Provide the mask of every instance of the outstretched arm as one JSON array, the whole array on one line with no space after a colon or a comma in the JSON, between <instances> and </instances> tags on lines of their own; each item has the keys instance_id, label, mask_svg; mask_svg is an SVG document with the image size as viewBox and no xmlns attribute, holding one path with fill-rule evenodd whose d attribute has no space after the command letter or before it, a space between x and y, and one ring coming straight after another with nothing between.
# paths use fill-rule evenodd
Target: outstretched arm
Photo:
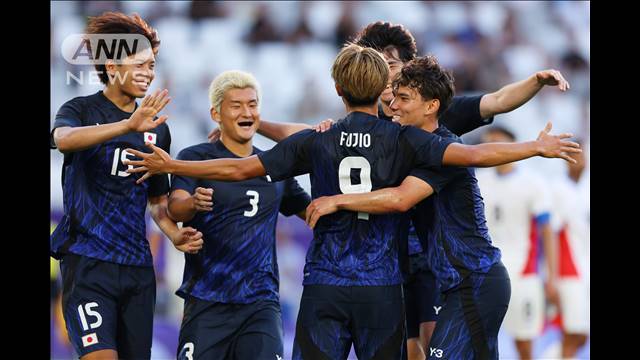
<instances>
[{"instance_id":1,"label":"outstretched arm","mask_svg":"<svg viewBox=\"0 0 640 360\"><path fill-rule=\"evenodd\" d=\"M297 123L286 123L288 122L281 123L273 122L262 120L258 129L258 133L276 142L278 142L300 131L313 128L312 126L307 124Z\"/></svg>"},{"instance_id":2,"label":"outstretched arm","mask_svg":"<svg viewBox=\"0 0 640 360\"><path fill-rule=\"evenodd\" d=\"M239 159L219 159L200 161L188 161L172 159L169 154L162 149L150 143L146 144L154 151L151 153L144 153L131 148L125 150L143 160L129 160L123 161L123 164L137 166L126 171L133 173L145 172L143 176L137 180L138 185L151 176L161 173L170 173L175 175L184 176L201 179L206 179L226 181L239 181L266 175L266 171L262 163L256 155Z\"/></svg>"},{"instance_id":3,"label":"outstretched arm","mask_svg":"<svg viewBox=\"0 0 640 360\"><path fill-rule=\"evenodd\" d=\"M118 122L108 124L76 127L64 126L55 129L53 133L53 138L56 146L62 153L66 153L80 151L102 143L111 139L134 131L141 132L150 130L155 128L166 121L168 116L164 115L154 120L155 115L167 105L171 99L168 95L168 91L166 89L162 91L157 91L153 94L145 97L141 104L131 116Z\"/></svg>"},{"instance_id":4,"label":"outstretched arm","mask_svg":"<svg viewBox=\"0 0 640 360\"><path fill-rule=\"evenodd\" d=\"M443 165L473 167L491 167L525 159L535 156L540 156L548 158L561 158L569 162L575 163L576 161L567 153L578 153L582 151L578 143L562 140L573 136L572 134L566 133L558 135L553 135L549 133L553 125L549 121L543 131L541 131L536 141L517 143L488 143L476 145L467 145L456 143L449 145L445 151L442 161Z\"/></svg>"},{"instance_id":5,"label":"outstretched arm","mask_svg":"<svg viewBox=\"0 0 640 360\"><path fill-rule=\"evenodd\" d=\"M363 212L377 214L396 212L404 212L408 210L423 199L433 194L434 190L428 183L414 176L407 176L399 186L381 189L371 192L355 194L342 194L331 196L321 197L313 200L306 210L306 221L311 228L315 227L317 222L321 216L333 213L340 210L346 210Z\"/></svg>"},{"instance_id":6,"label":"outstretched arm","mask_svg":"<svg viewBox=\"0 0 640 360\"><path fill-rule=\"evenodd\" d=\"M258 133L276 142L279 142L293 134L306 129L313 129L317 132L326 132L334 123L333 119L326 119L318 124L313 126L305 124L295 123L278 123L261 120L259 130L258 128ZM221 133L219 128L214 128L208 135L208 140L213 143L219 139Z\"/></svg>"},{"instance_id":7,"label":"outstretched arm","mask_svg":"<svg viewBox=\"0 0 640 360\"><path fill-rule=\"evenodd\" d=\"M513 83L507 85L495 92L484 95L481 99L480 104L480 113L483 118L488 118L498 114L509 112L516 109L527 102L532 98L545 86L557 86L562 92L567 90L571 87L559 71L552 69L537 72L526 79Z\"/></svg>"}]
</instances>

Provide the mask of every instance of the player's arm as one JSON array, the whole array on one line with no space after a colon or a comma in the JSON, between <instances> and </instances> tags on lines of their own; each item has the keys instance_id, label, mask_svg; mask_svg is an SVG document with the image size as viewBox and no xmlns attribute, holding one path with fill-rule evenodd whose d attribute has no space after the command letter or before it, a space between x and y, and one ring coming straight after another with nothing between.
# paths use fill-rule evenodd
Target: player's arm
<instances>
[{"instance_id":1,"label":"player's arm","mask_svg":"<svg viewBox=\"0 0 640 360\"><path fill-rule=\"evenodd\" d=\"M131 173L146 172L143 176L136 183L141 183L152 175L163 173L167 173L200 179L205 179L227 181L239 181L266 175L265 169L262 163L256 155L239 159L218 159L198 161L175 160L164 150L152 144L146 144L154 151L151 153L145 153L129 148L125 150L143 160L129 160L123 161L123 164L137 166L126 170Z\"/></svg>"},{"instance_id":2,"label":"player's arm","mask_svg":"<svg viewBox=\"0 0 640 360\"><path fill-rule=\"evenodd\" d=\"M312 126L307 124L299 123L290 123L286 122L280 123L261 120L260 125L258 129L258 133L276 142L278 142L300 131L313 128Z\"/></svg>"},{"instance_id":3,"label":"player's arm","mask_svg":"<svg viewBox=\"0 0 640 360\"><path fill-rule=\"evenodd\" d=\"M212 198L214 189L208 188L197 187L192 195L184 189L176 189L171 192L168 202L168 215L174 220L180 222L186 222L191 220L198 211L213 211L213 205Z\"/></svg>"},{"instance_id":4,"label":"player's arm","mask_svg":"<svg viewBox=\"0 0 640 360\"><path fill-rule=\"evenodd\" d=\"M168 195L160 195L162 196L149 197L149 207L152 218L165 235L170 239L175 247L179 250L187 253L196 254L203 246L202 233L191 227L187 227L179 228L176 223L168 215L167 209L168 199Z\"/></svg>"},{"instance_id":5,"label":"player's arm","mask_svg":"<svg viewBox=\"0 0 640 360\"><path fill-rule=\"evenodd\" d=\"M481 99L480 104L480 113L482 118L488 118L498 114L509 112L519 107L527 102L537 94L545 85L552 86L557 86L561 91L565 91L570 88L569 84L558 70L550 69L537 72L526 79L513 83L507 85L495 92L484 95Z\"/></svg>"},{"instance_id":6,"label":"player's arm","mask_svg":"<svg viewBox=\"0 0 640 360\"><path fill-rule=\"evenodd\" d=\"M172 99L168 96L168 92L166 89L162 91L157 91L153 94L145 97L141 104L131 116L131 117L115 123L100 125L74 127L68 126L63 126L55 129L53 133L53 139L57 148L63 153L79 151L86 149L114 138L132 132L144 132L155 128L166 121L168 116L164 115L155 120L153 119L157 114Z\"/></svg>"},{"instance_id":7,"label":"player's arm","mask_svg":"<svg viewBox=\"0 0 640 360\"><path fill-rule=\"evenodd\" d=\"M313 129L319 132L326 132L334 123L333 119L327 119L314 126L297 123L278 123L261 120L259 130L258 128L258 133L276 142L278 142L300 131L307 129ZM220 129L215 127L208 135L209 142L214 142L218 140L220 135Z\"/></svg>"},{"instance_id":8,"label":"player's arm","mask_svg":"<svg viewBox=\"0 0 640 360\"><path fill-rule=\"evenodd\" d=\"M467 145L456 143L452 143L446 149L442 161L442 165L473 167L491 167L525 159L535 156L539 156L549 158L561 158L569 162L575 163L576 161L567 154L570 153L578 153L582 151L577 143L565 140L561 140L574 136L572 134L566 133L558 135L553 135L549 133L552 126L549 122L543 131L541 131L536 141L513 143L488 143L476 145Z\"/></svg>"},{"instance_id":9,"label":"player's arm","mask_svg":"<svg viewBox=\"0 0 640 360\"><path fill-rule=\"evenodd\" d=\"M371 192L355 194L341 194L332 196L322 197L313 200L306 210L306 222L312 228L314 227L321 216L333 213L340 210L347 210L378 214L397 212L404 212L410 209L419 202L434 193L433 187L423 180L413 176L407 176L399 186L381 189Z\"/></svg>"},{"instance_id":10,"label":"player's arm","mask_svg":"<svg viewBox=\"0 0 640 360\"><path fill-rule=\"evenodd\" d=\"M553 302L557 304L558 298L558 294L556 284L557 265L556 248L555 240L552 228L547 213L546 221L541 219L538 217L538 222L543 241L543 249L547 272L547 277L545 285L545 292L547 297Z\"/></svg>"}]
</instances>

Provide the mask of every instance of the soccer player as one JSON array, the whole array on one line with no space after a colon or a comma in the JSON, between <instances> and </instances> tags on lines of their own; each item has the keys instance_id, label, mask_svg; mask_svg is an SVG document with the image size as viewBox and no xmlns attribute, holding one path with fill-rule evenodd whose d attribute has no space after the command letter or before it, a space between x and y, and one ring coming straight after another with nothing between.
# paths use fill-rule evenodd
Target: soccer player
<instances>
[{"instance_id":1,"label":"soccer player","mask_svg":"<svg viewBox=\"0 0 640 360\"><path fill-rule=\"evenodd\" d=\"M550 221L551 201L549 191L543 180L535 173L519 167L512 163L499 166L494 169L479 170L477 176L484 201L486 217L490 235L494 245L501 250L502 259L511 279L511 297L510 304L504 319L505 329L515 338L515 344L521 359L532 359L532 340L541 334L544 323L545 311L545 287L549 299L555 299L557 295L555 276L555 247ZM515 142L515 135L503 127L495 126L488 129L483 136L483 142ZM538 270L539 251L538 236L542 237L543 252L547 267L547 280L545 286Z\"/></svg>"},{"instance_id":2,"label":"soccer player","mask_svg":"<svg viewBox=\"0 0 640 360\"><path fill-rule=\"evenodd\" d=\"M497 334L509 302L510 291L508 274L500 261L500 251L492 245L486 226L482 201L473 169L461 167L444 167L440 169L417 169L397 187L360 194L345 194L315 199L307 209L307 216L310 226L314 227L323 221L321 216L339 214L347 210L380 214L406 211L417 205L411 216L423 247L427 249L429 265L436 277L439 288L445 295L445 301L429 345L428 357L454 359L497 358ZM447 150L461 143L460 139L438 123L438 115L445 111L454 92L452 75L440 67L435 58L428 56L415 59L405 66L394 82L395 96L391 106L400 123L418 127L455 143L449 146ZM539 136L539 141L548 137L549 125ZM566 153L559 157L571 160ZM448 156L445 150L443 161Z\"/></svg>"},{"instance_id":3,"label":"soccer player","mask_svg":"<svg viewBox=\"0 0 640 360\"><path fill-rule=\"evenodd\" d=\"M438 122L458 137L479 127L491 124L495 115L512 111L527 102L545 86L557 86L562 91L566 91L570 86L558 71L551 69L538 72L525 80L509 84L494 92L475 96L453 96L450 104L438 117ZM438 314L442 307L433 275L424 259L424 251L415 237L415 230L412 223L409 240L410 272L404 287L407 307L407 344L409 360L416 359L423 359L437 320ZM391 120L393 112L389 106L394 98L391 82L405 64L417 56L416 42L411 32L402 25L378 21L367 25L357 34L354 41L361 46L369 46L383 53L390 67L390 76L387 88L381 95L378 110L379 119Z\"/></svg>"},{"instance_id":4,"label":"soccer player","mask_svg":"<svg viewBox=\"0 0 640 360\"><path fill-rule=\"evenodd\" d=\"M145 211L149 202L152 218L180 251L197 252L202 245L201 233L192 228L179 229L166 213L169 184L167 176L154 176L145 186L135 186L136 177L126 171L121 161L131 155L125 148L141 149L146 141L154 143L169 152L170 138L166 115L155 117L170 100L167 90L158 91L147 97L138 105L135 98L143 98L154 77L155 56L160 43L156 31L137 15L108 12L88 20L87 34L140 34L148 40L148 44L139 44L137 52L123 55L124 59L111 58L104 64L95 64L105 89L89 96L78 97L66 102L58 111L51 135L51 145L64 153L62 180L64 203L64 216L50 238L50 255L59 260L63 282L63 311L70 340L77 354L83 359L149 359L151 354L153 315L155 303L155 277L149 244L146 238Z\"/></svg>"},{"instance_id":5,"label":"soccer player","mask_svg":"<svg viewBox=\"0 0 640 360\"><path fill-rule=\"evenodd\" d=\"M397 185L416 168L439 168L442 164L464 166L493 166L537 155L561 157L571 144L553 136L545 136L538 141L524 144L484 144L476 146L466 146L412 127L404 127L392 122L378 120L377 101L388 82L388 66L381 54L375 50L352 44L344 47L333 62L332 73L337 93L342 97L348 115L323 134L308 129L289 137L268 151L242 159L219 159L203 161L175 161L163 150L151 144L152 154L130 149L140 160L128 160L124 163L137 166L128 172L145 172L139 183L155 174L164 172L206 179L238 181L269 174L276 181L307 173L311 176L312 198L343 193L366 192L384 187ZM352 343L359 359L399 359L402 354L404 319L401 283L402 277L398 256L399 241L406 233L408 218L403 214L372 215L365 213L339 212L320 221L314 231L314 239L310 246L304 271L304 286L294 343L294 358L346 359Z\"/></svg>"},{"instance_id":6,"label":"soccer player","mask_svg":"<svg viewBox=\"0 0 640 360\"><path fill-rule=\"evenodd\" d=\"M174 175L169 203L169 215L186 225L200 229L204 235L203 249L196 255L186 255L183 283L176 294L185 299L184 315L179 338L178 359L275 359L283 357L283 332L278 290L279 276L276 255L276 224L279 212L287 216L297 214L304 220L304 210L311 200L294 179L273 182L268 175L238 182L204 180ZM262 152L251 144L259 124L260 89L257 80L250 74L239 71L227 71L216 77L210 85L211 117L221 128L221 136L218 142L195 145L182 150L177 157L182 160L206 160L220 158L244 158Z\"/></svg>"},{"instance_id":7,"label":"soccer player","mask_svg":"<svg viewBox=\"0 0 640 360\"><path fill-rule=\"evenodd\" d=\"M512 111L524 104L537 94L545 86L556 86L562 91L569 90L569 84L558 70L550 69L537 72L524 80L507 85L495 92L474 96L454 96L449 106L439 117L439 123L446 127L458 137L479 127L491 124L495 115ZM424 250L416 239L413 225L411 224L409 241L410 271L404 287L405 292L404 296L407 303L407 317L408 353L409 359L422 359L435 325L435 321L441 308L436 291L433 287L435 281L422 256ZM376 49L383 54L390 68L389 84L381 96L378 107L378 118L386 120L392 120L392 111L389 106L394 97L391 82L405 64L416 57L417 49L415 40L411 32L402 25L378 21L368 25L356 34L354 41L359 45ZM263 121L257 132L277 142L299 131L310 128L310 125L298 123L280 123ZM332 120L319 123L315 128L325 130L331 126ZM215 139L219 131L215 128L209 135L210 139Z\"/></svg>"},{"instance_id":8,"label":"soccer player","mask_svg":"<svg viewBox=\"0 0 640 360\"><path fill-rule=\"evenodd\" d=\"M563 332L562 351L562 358L574 358L578 350L586 343L589 332L590 296L589 266L590 254L590 191L589 176L585 172L586 162L583 154L572 154L577 163L568 164L568 171L566 175L553 183L553 206L555 211L552 215L552 226L556 232L559 246L558 257L558 279L557 283Z\"/></svg>"}]
</instances>

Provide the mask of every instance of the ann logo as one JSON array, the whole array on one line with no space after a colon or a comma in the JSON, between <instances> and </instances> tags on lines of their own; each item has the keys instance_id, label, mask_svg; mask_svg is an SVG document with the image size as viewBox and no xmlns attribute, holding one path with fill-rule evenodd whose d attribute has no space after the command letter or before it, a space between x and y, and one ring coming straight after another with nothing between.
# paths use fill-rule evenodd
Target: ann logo
<instances>
[{"instance_id":1,"label":"ann logo","mask_svg":"<svg viewBox=\"0 0 640 360\"><path fill-rule=\"evenodd\" d=\"M65 60L71 64L76 65L85 65L106 64L109 59L117 64L121 64L125 59L146 49L151 47L149 40L144 36L140 34L74 34L65 38L62 45L62 54Z\"/></svg>"}]
</instances>

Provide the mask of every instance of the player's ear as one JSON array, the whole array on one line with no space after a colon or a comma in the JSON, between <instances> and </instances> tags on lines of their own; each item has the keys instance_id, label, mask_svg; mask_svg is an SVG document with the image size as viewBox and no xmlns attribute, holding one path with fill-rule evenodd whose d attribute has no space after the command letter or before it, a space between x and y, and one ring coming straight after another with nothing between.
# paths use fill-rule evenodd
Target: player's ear
<instances>
[{"instance_id":1,"label":"player's ear","mask_svg":"<svg viewBox=\"0 0 640 360\"><path fill-rule=\"evenodd\" d=\"M117 70L116 69L116 65L114 61L110 59L107 59L105 62L105 71L110 78L112 78L114 77Z\"/></svg>"},{"instance_id":2,"label":"player's ear","mask_svg":"<svg viewBox=\"0 0 640 360\"><path fill-rule=\"evenodd\" d=\"M221 120L220 115L213 105L210 109L211 118L219 125L221 124Z\"/></svg>"},{"instance_id":3,"label":"player's ear","mask_svg":"<svg viewBox=\"0 0 640 360\"><path fill-rule=\"evenodd\" d=\"M437 114L438 110L439 110L440 104L439 99L433 99L431 100L426 102L426 108L425 115L428 115Z\"/></svg>"},{"instance_id":4,"label":"player's ear","mask_svg":"<svg viewBox=\"0 0 640 360\"><path fill-rule=\"evenodd\" d=\"M343 96L343 94L342 90L338 84L335 84L335 88L338 95L341 97Z\"/></svg>"}]
</instances>

